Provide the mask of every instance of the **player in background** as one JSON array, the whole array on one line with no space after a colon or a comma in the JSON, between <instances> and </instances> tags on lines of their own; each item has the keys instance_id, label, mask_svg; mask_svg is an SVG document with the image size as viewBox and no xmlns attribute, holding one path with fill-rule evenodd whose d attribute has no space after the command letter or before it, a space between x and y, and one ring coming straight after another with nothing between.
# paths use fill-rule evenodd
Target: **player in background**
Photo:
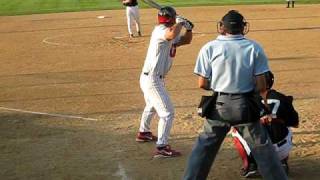
<instances>
[{"instance_id":1,"label":"player in background","mask_svg":"<svg viewBox=\"0 0 320 180\"><path fill-rule=\"evenodd\" d=\"M291 3L291 7L294 8L295 0L286 0L287 2L287 8L290 8L290 1Z\"/></svg>"},{"instance_id":2,"label":"player in background","mask_svg":"<svg viewBox=\"0 0 320 180\"><path fill-rule=\"evenodd\" d=\"M170 69L176 52L176 47L191 43L192 37L192 32L193 24L188 20L177 16L174 8L167 6L160 9L158 13L158 25L156 25L152 33L146 57L140 78L140 86L143 92L146 105L142 114L140 126L136 139L137 142L143 142L156 141L156 149L154 153L154 157L172 157L181 156L180 152L174 150L169 146L168 141L169 136L174 117L174 108L168 93L165 87L165 82L164 80L166 75ZM158 138L152 134L150 127L151 121L156 112L159 117L158 130ZM183 27L187 30L180 36L180 33Z\"/></svg>"},{"instance_id":3,"label":"player in background","mask_svg":"<svg viewBox=\"0 0 320 180\"><path fill-rule=\"evenodd\" d=\"M289 153L292 147L292 133L289 127L298 127L299 123L299 119L298 114L295 110L292 104L293 98L292 96L287 96L273 89L272 88L274 82L274 78L273 73L269 71L265 73L266 80L267 84L267 102L269 107L272 114L272 121L270 122L263 120L261 122L267 130L276 152L280 159L283 167L287 173L289 169L288 164ZM259 175L256 162L247 143L242 136L237 130L237 128L232 128L232 137L233 135L235 145L243 161L243 166L240 173L242 177L254 177ZM257 97L260 102L261 98Z\"/></svg>"},{"instance_id":4,"label":"player in background","mask_svg":"<svg viewBox=\"0 0 320 180\"><path fill-rule=\"evenodd\" d=\"M139 13L138 2L137 0L122 0L123 5L126 6L126 13L127 21L129 36L131 38L135 37L134 36L132 28L132 26L135 22L136 28L136 29L138 36L142 36L141 31L140 17Z\"/></svg>"}]
</instances>

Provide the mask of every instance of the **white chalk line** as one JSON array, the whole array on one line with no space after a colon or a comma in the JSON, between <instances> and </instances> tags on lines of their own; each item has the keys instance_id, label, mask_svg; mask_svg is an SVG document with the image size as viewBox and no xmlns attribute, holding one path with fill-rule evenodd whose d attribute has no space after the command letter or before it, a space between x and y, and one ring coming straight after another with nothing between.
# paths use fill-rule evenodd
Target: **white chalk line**
<instances>
[{"instance_id":1,"label":"white chalk line","mask_svg":"<svg viewBox=\"0 0 320 180\"><path fill-rule=\"evenodd\" d=\"M57 36L47 37L42 40L43 43L51 45L60 46L77 46L77 45L65 43L59 43L50 41L55 38L61 37L62 36L66 36L64 35L59 35Z\"/></svg>"},{"instance_id":2,"label":"white chalk line","mask_svg":"<svg viewBox=\"0 0 320 180\"><path fill-rule=\"evenodd\" d=\"M121 180L130 180L130 179L127 175L125 169L121 163L119 161L118 166L118 171L113 175L116 176L121 177Z\"/></svg>"},{"instance_id":3,"label":"white chalk line","mask_svg":"<svg viewBox=\"0 0 320 180\"><path fill-rule=\"evenodd\" d=\"M75 119L79 119L91 121L98 121L98 119L91 118L87 118L78 116L69 115L65 115L53 113L40 112L32 111L25 110L12 108L2 107L0 105L0 109L9 111L13 111L23 113L31 114L42 115L56 117L64 118Z\"/></svg>"},{"instance_id":4,"label":"white chalk line","mask_svg":"<svg viewBox=\"0 0 320 180\"><path fill-rule=\"evenodd\" d=\"M112 38L116 39L128 39L130 37L126 36L116 36Z\"/></svg>"},{"instance_id":5,"label":"white chalk line","mask_svg":"<svg viewBox=\"0 0 320 180\"><path fill-rule=\"evenodd\" d=\"M47 45L62 46L80 46L82 45L76 44L66 43L54 42L54 39L65 36L69 36L71 34L59 34L61 35L51 36L47 37L42 40L42 43L49 44ZM114 41L114 39L119 40L124 39L129 37L126 36L115 36L117 37L112 37L112 40L110 41ZM83 32L81 33L77 33L80 34L85 34L89 33L89 34L93 32Z\"/></svg>"}]
</instances>

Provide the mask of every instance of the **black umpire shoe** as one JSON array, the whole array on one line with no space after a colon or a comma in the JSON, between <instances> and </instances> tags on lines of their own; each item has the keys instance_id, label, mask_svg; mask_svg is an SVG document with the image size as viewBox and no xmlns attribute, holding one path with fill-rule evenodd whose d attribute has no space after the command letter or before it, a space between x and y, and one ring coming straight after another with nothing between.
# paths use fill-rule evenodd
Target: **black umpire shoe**
<instances>
[{"instance_id":1,"label":"black umpire shoe","mask_svg":"<svg viewBox=\"0 0 320 180\"><path fill-rule=\"evenodd\" d=\"M281 161L282 166L284 169L284 170L288 176L289 172L288 159L289 158L285 158L285 159Z\"/></svg>"}]
</instances>

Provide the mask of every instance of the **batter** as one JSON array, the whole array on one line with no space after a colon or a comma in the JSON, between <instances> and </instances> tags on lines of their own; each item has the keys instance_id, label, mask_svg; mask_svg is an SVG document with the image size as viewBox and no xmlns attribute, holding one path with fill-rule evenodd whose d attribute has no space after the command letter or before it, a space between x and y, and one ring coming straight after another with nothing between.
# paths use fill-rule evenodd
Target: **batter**
<instances>
[{"instance_id":1,"label":"batter","mask_svg":"<svg viewBox=\"0 0 320 180\"><path fill-rule=\"evenodd\" d=\"M180 17L176 17L176 11L171 7L166 6L160 9L158 13L158 24L154 29L151 35L150 43L140 78L140 86L143 92L146 105L142 114L139 132L136 138L136 141L141 142L156 141L156 149L153 157L172 157L181 156L180 152L174 150L169 146L168 141L170 131L174 117L174 108L171 100L165 87L165 82L164 80L172 65L172 58L174 58L177 47L191 43L192 37L192 32L193 24L188 20ZM150 126L151 121L156 112L160 119L158 125L158 138L151 133ZM184 34L179 36L183 26L186 30Z\"/></svg>"}]
</instances>

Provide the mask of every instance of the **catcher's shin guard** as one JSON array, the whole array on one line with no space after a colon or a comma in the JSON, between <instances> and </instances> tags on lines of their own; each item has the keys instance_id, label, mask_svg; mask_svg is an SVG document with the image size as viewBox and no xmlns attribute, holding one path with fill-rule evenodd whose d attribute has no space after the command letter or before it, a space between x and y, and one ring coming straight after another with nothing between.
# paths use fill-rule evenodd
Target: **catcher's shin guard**
<instances>
[{"instance_id":1,"label":"catcher's shin guard","mask_svg":"<svg viewBox=\"0 0 320 180\"><path fill-rule=\"evenodd\" d=\"M245 140L242 137L235 128L232 128L231 135L232 133L234 143L237 150L243 162L243 168L246 169L248 168L250 161L250 156L251 152L249 147Z\"/></svg>"}]
</instances>

